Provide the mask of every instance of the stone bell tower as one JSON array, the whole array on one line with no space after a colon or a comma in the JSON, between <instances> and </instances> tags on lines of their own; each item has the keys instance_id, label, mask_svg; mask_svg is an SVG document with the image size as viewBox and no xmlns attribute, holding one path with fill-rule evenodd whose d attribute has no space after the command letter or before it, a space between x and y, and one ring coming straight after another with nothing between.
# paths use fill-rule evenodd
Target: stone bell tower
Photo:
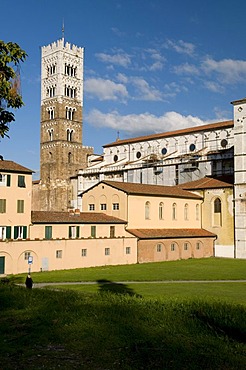
<instances>
[{"instance_id":1,"label":"stone bell tower","mask_svg":"<svg viewBox=\"0 0 246 370\"><path fill-rule=\"evenodd\" d=\"M83 67L84 49L63 41L64 38L41 48L41 120L40 165L40 179L38 196L39 200L39 205L36 209L48 211L65 211L71 208L72 190L70 182L71 176L75 176L78 170L86 167L87 161L87 156L93 152L93 148L82 146L82 136L83 126L82 122L83 112Z\"/></svg>"}]
</instances>

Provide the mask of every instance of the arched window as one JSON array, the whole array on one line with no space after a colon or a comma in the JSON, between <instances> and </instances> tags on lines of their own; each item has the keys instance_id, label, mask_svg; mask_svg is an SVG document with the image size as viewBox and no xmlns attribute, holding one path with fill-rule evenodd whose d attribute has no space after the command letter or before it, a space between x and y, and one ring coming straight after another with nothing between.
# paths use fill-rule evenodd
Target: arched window
<instances>
[{"instance_id":1,"label":"arched window","mask_svg":"<svg viewBox=\"0 0 246 370\"><path fill-rule=\"evenodd\" d=\"M51 141L53 141L53 134L54 130L52 129L48 129L49 139Z\"/></svg>"},{"instance_id":2,"label":"arched window","mask_svg":"<svg viewBox=\"0 0 246 370\"><path fill-rule=\"evenodd\" d=\"M172 208L172 219L175 220L177 219L177 204L175 203L173 203Z\"/></svg>"},{"instance_id":3,"label":"arched window","mask_svg":"<svg viewBox=\"0 0 246 370\"><path fill-rule=\"evenodd\" d=\"M72 154L70 151L68 154L68 163L71 163L72 155Z\"/></svg>"},{"instance_id":4,"label":"arched window","mask_svg":"<svg viewBox=\"0 0 246 370\"><path fill-rule=\"evenodd\" d=\"M164 217L164 204L165 203L161 202L159 204L159 218L161 221Z\"/></svg>"},{"instance_id":5,"label":"arched window","mask_svg":"<svg viewBox=\"0 0 246 370\"><path fill-rule=\"evenodd\" d=\"M150 203L148 200L145 204L145 219L150 219Z\"/></svg>"},{"instance_id":6,"label":"arched window","mask_svg":"<svg viewBox=\"0 0 246 370\"><path fill-rule=\"evenodd\" d=\"M222 222L222 209L221 202L220 198L216 198L214 201L214 214L213 216L214 226L221 226Z\"/></svg>"},{"instance_id":7,"label":"arched window","mask_svg":"<svg viewBox=\"0 0 246 370\"><path fill-rule=\"evenodd\" d=\"M188 220L188 205L187 202L184 206L184 220Z\"/></svg>"},{"instance_id":8,"label":"arched window","mask_svg":"<svg viewBox=\"0 0 246 370\"><path fill-rule=\"evenodd\" d=\"M73 130L71 129L67 129L67 141L72 141L73 139Z\"/></svg>"},{"instance_id":9,"label":"arched window","mask_svg":"<svg viewBox=\"0 0 246 370\"><path fill-rule=\"evenodd\" d=\"M199 220L200 218L200 208L199 204L196 204L196 220Z\"/></svg>"}]
</instances>

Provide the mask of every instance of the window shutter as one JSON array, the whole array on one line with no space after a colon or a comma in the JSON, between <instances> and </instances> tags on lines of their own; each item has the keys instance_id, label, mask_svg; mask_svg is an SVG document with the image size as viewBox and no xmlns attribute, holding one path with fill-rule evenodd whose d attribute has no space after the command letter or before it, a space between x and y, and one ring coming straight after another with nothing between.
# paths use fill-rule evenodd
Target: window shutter
<instances>
[{"instance_id":1,"label":"window shutter","mask_svg":"<svg viewBox=\"0 0 246 370\"><path fill-rule=\"evenodd\" d=\"M11 185L11 175L8 174L7 177L7 187L10 187Z\"/></svg>"},{"instance_id":2,"label":"window shutter","mask_svg":"<svg viewBox=\"0 0 246 370\"><path fill-rule=\"evenodd\" d=\"M79 238L80 234L80 228L78 225L76 228L76 237Z\"/></svg>"},{"instance_id":3,"label":"window shutter","mask_svg":"<svg viewBox=\"0 0 246 370\"><path fill-rule=\"evenodd\" d=\"M14 226L14 239L17 239L18 235L18 226Z\"/></svg>"},{"instance_id":4,"label":"window shutter","mask_svg":"<svg viewBox=\"0 0 246 370\"><path fill-rule=\"evenodd\" d=\"M27 237L27 226L23 226L23 239L26 239Z\"/></svg>"},{"instance_id":5,"label":"window shutter","mask_svg":"<svg viewBox=\"0 0 246 370\"><path fill-rule=\"evenodd\" d=\"M11 226L7 226L6 229L6 238L9 239L11 238Z\"/></svg>"}]
</instances>

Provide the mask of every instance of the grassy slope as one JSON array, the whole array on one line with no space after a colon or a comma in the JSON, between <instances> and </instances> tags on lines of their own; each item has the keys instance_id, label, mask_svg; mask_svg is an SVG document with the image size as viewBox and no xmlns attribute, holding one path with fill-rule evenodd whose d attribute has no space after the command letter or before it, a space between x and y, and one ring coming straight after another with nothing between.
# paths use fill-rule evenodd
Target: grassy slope
<instances>
[{"instance_id":1,"label":"grassy slope","mask_svg":"<svg viewBox=\"0 0 246 370\"><path fill-rule=\"evenodd\" d=\"M106 279L112 281L136 281L175 280L225 280L230 279L234 280L241 279L246 279L246 260L214 258L210 258L208 259L192 259L186 260L155 263L128 265L99 267L49 272L35 273L32 274L34 282L55 282L90 281L96 281L102 279ZM21 275L23 280L26 275Z\"/></svg>"},{"instance_id":2,"label":"grassy slope","mask_svg":"<svg viewBox=\"0 0 246 370\"><path fill-rule=\"evenodd\" d=\"M186 301L175 299L151 300L125 295L117 295L110 293L88 295L74 292L49 291L37 289L30 291L20 287L0 286L0 366L2 370L23 369L101 369L152 369L233 369L237 370L246 368L246 306L224 304L214 302Z\"/></svg>"}]
</instances>

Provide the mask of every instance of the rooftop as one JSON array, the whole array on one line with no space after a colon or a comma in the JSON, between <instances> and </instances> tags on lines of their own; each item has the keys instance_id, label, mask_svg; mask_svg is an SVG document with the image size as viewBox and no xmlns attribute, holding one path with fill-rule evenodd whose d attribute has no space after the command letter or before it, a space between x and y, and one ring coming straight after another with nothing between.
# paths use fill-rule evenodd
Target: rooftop
<instances>
[{"instance_id":1,"label":"rooftop","mask_svg":"<svg viewBox=\"0 0 246 370\"><path fill-rule=\"evenodd\" d=\"M207 177L205 177L191 182L183 183L185 184L180 184L176 187L179 187L185 190L198 190L207 189L226 188L232 188L233 186L233 179L231 179L227 178L228 182L227 181L223 181L219 179Z\"/></svg>"},{"instance_id":2,"label":"rooftop","mask_svg":"<svg viewBox=\"0 0 246 370\"><path fill-rule=\"evenodd\" d=\"M118 140L109 144L107 144L103 146L104 148L126 144L127 144L144 141L164 138L191 133L203 131L207 131L226 128L235 126L233 120L229 120L231 121L226 121L209 124L205 125L192 127L184 129L181 129L173 131L154 134L132 138L120 140Z\"/></svg>"},{"instance_id":3,"label":"rooftop","mask_svg":"<svg viewBox=\"0 0 246 370\"><path fill-rule=\"evenodd\" d=\"M105 184L114 188L122 191L128 194L144 195L151 196L159 196L172 197L181 198L198 199L202 199L201 197L188 191L182 189L182 188L175 186L150 185L146 184L132 183L125 182L109 181L105 180L100 183L93 186L95 187L101 184ZM86 192L93 188L93 187L85 191Z\"/></svg>"},{"instance_id":4,"label":"rooftop","mask_svg":"<svg viewBox=\"0 0 246 370\"><path fill-rule=\"evenodd\" d=\"M6 160L0 160L0 171L5 172L9 172L24 173L33 174L31 173L35 171L33 171L27 168L12 161Z\"/></svg>"},{"instance_id":5,"label":"rooftop","mask_svg":"<svg viewBox=\"0 0 246 370\"><path fill-rule=\"evenodd\" d=\"M42 223L50 223L55 224L53 223L78 224L90 223L95 224L95 223L102 224L106 223L109 224L119 224L126 223L125 221L115 217L107 215L103 213L87 212L59 212L37 211L32 211L31 219L33 224Z\"/></svg>"},{"instance_id":6,"label":"rooftop","mask_svg":"<svg viewBox=\"0 0 246 370\"><path fill-rule=\"evenodd\" d=\"M204 229L128 229L127 231L140 239L160 239L176 238L174 239L181 238L191 238L212 237L216 237L216 235Z\"/></svg>"}]
</instances>

